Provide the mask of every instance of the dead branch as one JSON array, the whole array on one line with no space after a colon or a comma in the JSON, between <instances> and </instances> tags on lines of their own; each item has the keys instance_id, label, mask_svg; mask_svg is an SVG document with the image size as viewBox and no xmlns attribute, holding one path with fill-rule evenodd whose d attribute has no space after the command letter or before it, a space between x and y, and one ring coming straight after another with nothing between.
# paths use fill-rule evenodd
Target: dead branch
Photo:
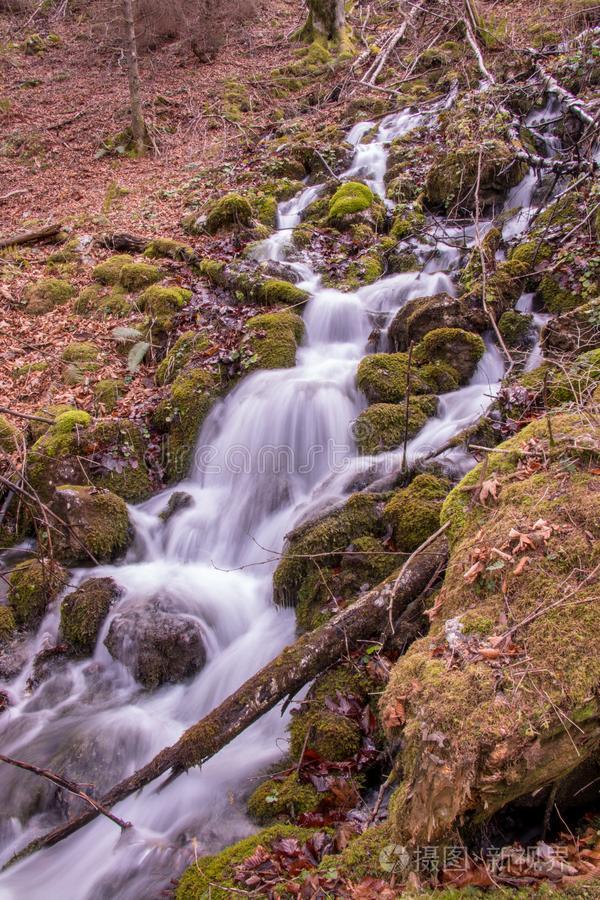
<instances>
[{"instance_id":1,"label":"dead branch","mask_svg":"<svg viewBox=\"0 0 600 900\"><path fill-rule=\"evenodd\" d=\"M447 542L442 537L429 545L427 552L416 553L398 575L394 574L384 582L358 599L354 604L338 613L327 623L314 631L302 636L293 644L284 649L274 660L245 682L239 689L199 722L187 729L175 744L164 749L142 768L110 790L99 802L108 809L169 771L169 781L195 766L201 765L287 696L294 694L362 640L390 633L390 621L397 641L407 615L413 634L414 604L429 583L432 576L447 559ZM86 825L98 815L98 810L90 809L33 841L11 859L4 868L40 849L54 845Z\"/></svg>"},{"instance_id":2,"label":"dead branch","mask_svg":"<svg viewBox=\"0 0 600 900\"><path fill-rule=\"evenodd\" d=\"M560 85L553 76L546 72L539 60L536 64L536 71L541 78L544 84L544 90L550 94L554 94L569 111L587 126L593 125L595 121L593 116L588 113L584 107L583 103L570 92Z\"/></svg>"},{"instance_id":3,"label":"dead branch","mask_svg":"<svg viewBox=\"0 0 600 900\"><path fill-rule=\"evenodd\" d=\"M0 249L18 245L41 242L54 237L59 234L62 228L62 223L57 223L38 229L32 231L16 233L6 238L0 238Z\"/></svg>"},{"instance_id":4,"label":"dead branch","mask_svg":"<svg viewBox=\"0 0 600 900\"><path fill-rule=\"evenodd\" d=\"M374 86L377 78L395 47L402 41L407 31L424 5L427 0L421 0L413 6L400 27L392 33L374 62L364 75L362 81L364 85Z\"/></svg>"},{"instance_id":5,"label":"dead branch","mask_svg":"<svg viewBox=\"0 0 600 900\"><path fill-rule=\"evenodd\" d=\"M0 406L0 413L28 420L41 422L45 424L54 425L54 419L42 417L31 414L22 413L5 406Z\"/></svg>"},{"instance_id":6,"label":"dead branch","mask_svg":"<svg viewBox=\"0 0 600 900\"><path fill-rule=\"evenodd\" d=\"M35 765L0 754L0 761L16 767L46 779L72 794L81 798L100 814L105 816L117 824L123 830L131 827L131 823L121 819L81 789L80 785L65 778L49 770L41 768Z\"/></svg>"},{"instance_id":7,"label":"dead branch","mask_svg":"<svg viewBox=\"0 0 600 900\"><path fill-rule=\"evenodd\" d=\"M495 85L495 79L491 72L486 67L481 50L479 46L469 19L467 18L462 20L465 28L466 39L474 54L480 71L485 80L491 85ZM470 12L470 17L473 17L468 0L465 0L466 9Z\"/></svg>"}]
</instances>

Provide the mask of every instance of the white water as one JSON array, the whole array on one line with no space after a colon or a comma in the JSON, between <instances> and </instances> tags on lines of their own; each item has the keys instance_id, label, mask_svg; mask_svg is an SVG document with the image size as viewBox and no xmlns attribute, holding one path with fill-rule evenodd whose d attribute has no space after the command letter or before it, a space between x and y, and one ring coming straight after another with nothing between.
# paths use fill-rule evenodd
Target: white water
<instances>
[{"instance_id":1,"label":"white water","mask_svg":"<svg viewBox=\"0 0 600 900\"><path fill-rule=\"evenodd\" d=\"M351 294L323 288L307 263L290 263L312 296L305 310L306 336L294 369L254 373L213 410L200 433L193 472L177 489L190 493L195 503L165 524L158 517L172 492L167 490L132 512L137 542L122 565L101 567L92 574L113 577L126 591L103 628L93 660L73 663L50 678L30 696L24 687L31 668L6 688L14 703L0 720L2 751L49 767L69 770L68 763L85 741L87 757L96 753L106 788L140 766L233 691L294 638L294 615L271 603L271 575L286 532L308 512L345 497L353 476L370 468L382 474L398 469L398 451L367 459L356 454L350 425L365 403L355 386L356 367L365 354L374 312L389 319L411 297L456 291L450 277L441 268L455 269L460 255L455 239L468 246L474 238L473 230L447 229L437 247L424 272L395 275ZM99 900L117 896L123 900L155 897L190 859L191 839L198 839L198 854L218 849L251 831L238 799L252 789L255 774L278 757L284 748L285 718L273 710L199 770L192 770L158 794L154 785L117 806L116 813L136 825L121 836L115 825L101 818L59 845L17 865L0 878L0 898ZM112 660L102 643L114 613L143 606L158 596L167 608L201 621L209 657L205 669L187 683L142 693L125 668ZM441 448L452 436L478 418L499 388L504 363L491 341L470 385L441 397L438 413L408 445L409 458L414 459ZM372 123L355 126L348 138L356 147L354 161L342 178L364 178L383 197L388 142L421 123L421 117L405 112L384 119L373 142L360 143ZM2 861L55 821L50 813L38 813L23 827L16 817L34 782L33 776L16 777L4 770L0 796L6 814L0 832ZM323 188L315 185L279 207L279 231L260 245L255 258L285 261L290 251L291 230ZM52 641L58 632L58 609L48 613L35 641L38 648ZM472 462L448 453L455 465L471 466ZM73 584L89 576L89 570L73 572Z\"/></svg>"}]
</instances>

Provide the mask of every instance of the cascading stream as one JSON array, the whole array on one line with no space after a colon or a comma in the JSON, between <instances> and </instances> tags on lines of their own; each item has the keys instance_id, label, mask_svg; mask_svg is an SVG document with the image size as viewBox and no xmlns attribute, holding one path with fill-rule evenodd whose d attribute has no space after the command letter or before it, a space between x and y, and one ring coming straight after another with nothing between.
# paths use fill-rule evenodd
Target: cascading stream
<instances>
[{"instance_id":1,"label":"cascading stream","mask_svg":"<svg viewBox=\"0 0 600 900\"><path fill-rule=\"evenodd\" d=\"M271 575L286 532L311 511L346 496L353 476L371 467L382 473L398 468L399 450L372 458L357 456L350 425L365 404L354 383L358 362L365 355L374 313L389 319L409 298L456 290L447 272L457 267L460 259L451 228L436 234L436 247L421 246L426 271L391 276L351 294L321 287L319 278L306 263L292 263L311 297L305 311L306 337L293 369L252 373L212 411L202 429L190 478L130 512L137 532L134 546L122 564L97 568L95 575L112 577L125 591L102 630L92 661L75 662L56 672L30 696L25 689L31 666L6 688L13 704L0 720L2 752L67 772L69 760L81 755L96 759L100 792L135 770L216 705L294 639L293 612L276 609L271 602ZM274 709L199 770L192 770L158 794L153 786L117 806L118 815L134 822L135 828L122 834L102 817L60 845L21 863L0 877L0 899L62 897L95 900L117 896L122 900L156 896L189 860L190 836L199 836L199 854L216 850L252 831L240 806L228 798L252 788L254 775L279 757L286 719ZM209 659L204 669L190 682L143 693L125 668L111 658L103 643L112 617L125 609L142 608L156 597L171 610L201 621ZM504 366L497 348L490 341L470 385L441 397L438 413L408 445L411 460L435 450L481 414L500 385ZM5 813L0 829L2 861L54 822L50 812L40 812L52 791L29 775L3 769L0 804ZM359 143L375 124L357 124L347 137L356 147L353 162L341 178L363 178L383 198L388 142L424 122L424 117L405 111L382 120L373 142ZM279 230L256 249L255 258L285 261L290 249L292 230L324 187L317 184L279 206ZM165 525L158 516L175 489L189 492L194 502ZM55 607L44 619L30 653L55 641L60 617ZM89 576L89 569L72 572L73 585ZM454 465L472 465L455 454ZM475 238L458 229L467 245Z\"/></svg>"}]
</instances>

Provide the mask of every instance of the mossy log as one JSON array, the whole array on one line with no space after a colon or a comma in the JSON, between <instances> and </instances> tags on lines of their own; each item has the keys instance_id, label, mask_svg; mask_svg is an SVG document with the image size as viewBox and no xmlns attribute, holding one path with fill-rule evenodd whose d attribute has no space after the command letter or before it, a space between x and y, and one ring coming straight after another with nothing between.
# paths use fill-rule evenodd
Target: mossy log
<instances>
[{"instance_id":1,"label":"mossy log","mask_svg":"<svg viewBox=\"0 0 600 900\"><path fill-rule=\"evenodd\" d=\"M203 764L252 724L286 697L292 696L361 641L374 637L391 636L395 641L405 632L407 639L415 637L415 618L420 618L422 608L419 598L435 574L445 563L448 553L446 540L441 537L410 557L400 573L396 573L321 627L299 638L294 644L287 647L271 662L248 680L233 694L201 720L186 730L176 743L157 754L150 762L115 786L98 801L103 807L110 808L171 770L171 780L192 767ZM31 842L8 862L5 868L36 851L56 844L94 819L99 812L94 809L89 809Z\"/></svg>"}]
</instances>

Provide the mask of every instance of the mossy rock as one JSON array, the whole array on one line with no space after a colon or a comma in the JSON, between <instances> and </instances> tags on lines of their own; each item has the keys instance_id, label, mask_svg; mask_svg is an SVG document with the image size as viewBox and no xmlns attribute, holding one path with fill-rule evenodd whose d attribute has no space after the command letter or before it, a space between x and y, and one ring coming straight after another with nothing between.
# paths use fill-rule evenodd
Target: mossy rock
<instances>
[{"instance_id":1,"label":"mossy rock","mask_svg":"<svg viewBox=\"0 0 600 900\"><path fill-rule=\"evenodd\" d=\"M261 831L234 844L217 854L198 858L184 873L177 887L175 895L176 900L205 900L209 897L213 900L231 900L232 891L239 890L239 884L235 879L235 869L260 846L264 847L268 850L275 841L288 838L296 839L302 843L312 835L312 831L294 826L281 824Z\"/></svg>"},{"instance_id":2,"label":"mossy rock","mask_svg":"<svg viewBox=\"0 0 600 900\"><path fill-rule=\"evenodd\" d=\"M83 410L69 410L58 414L52 427L56 435L64 435L71 434L79 429L86 428L91 424L92 418L89 413Z\"/></svg>"},{"instance_id":3,"label":"mossy rock","mask_svg":"<svg viewBox=\"0 0 600 900\"><path fill-rule=\"evenodd\" d=\"M50 278L44 278L26 287L23 297L26 302L25 311L31 315L43 315L68 302L76 293L76 289L68 282L60 279Z\"/></svg>"},{"instance_id":4,"label":"mossy rock","mask_svg":"<svg viewBox=\"0 0 600 900\"><path fill-rule=\"evenodd\" d=\"M131 262L121 267L119 275L119 282L126 291L130 292L134 292L145 289L158 282L163 279L163 273L156 267L146 263L138 262Z\"/></svg>"},{"instance_id":5,"label":"mossy rock","mask_svg":"<svg viewBox=\"0 0 600 900\"><path fill-rule=\"evenodd\" d=\"M58 417L64 413L75 411L71 404L51 404L47 406L36 409L34 413L37 417L52 420L47 424L43 421L31 420L28 425L29 432L34 442L38 440L42 435L46 433Z\"/></svg>"},{"instance_id":6,"label":"mossy rock","mask_svg":"<svg viewBox=\"0 0 600 900\"><path fill-rule=\"evenodd\" d=\"M435 361L440 361L452 366L458 373L462 383L467 382L474 372L485 351L485 345L482 338L477 334L457 328L439 328L428 332L414 349L414 358L416 362L423 365Z\"/></svg>"},{"instance_id":7,"label":"mossy rock","mask_svg":"<svg viewBox=\"0 0 600 900\"><path fill-rule=\"evenodd\" d=\"M408 353L378 353L365 357L359 365L357 373L357 385L367 398L370 403L398 403L402 401L406 394L408 383ZM428 386L422 379L415 367L410 374L410 387L411 393L426 393L430 390Z\"/></svg>"},{"instance_id":8,"label":"mossy rock","mask_svg":"<svg viewBox=\"0 0 600 900\"><path fill-rule=\"evenodd\" d=\"M533 317L513 310L508 310L502 314L498 323L498 327L507 346L518 349L524 349L531 343L533 327Z\"/></svg>"},{"instance_id":9,"label":"mossy rock","mask_svg":"<svg viewBox=\"0 0 600 900\"><path fill-rule=\"evenodd\" d=\"M13 613L17 624L29 627L37 625L45 613L47 608L58 596L68 581L67 571L55 561L45 558L28 560L18 563L13 569L8 579L8 603Z\"/></svg>"},{"instance_id":10,"label":"mossy rock","mask_svg":"<svg viewBox=\"0 0 600 900\"><path fill-rule=\"evenodd\" d=\"M272 261L257 263L244 260L226 264L218 260L204 259L199 269L212 283L229 291L235 301L242 303L247 302L253 304L267 306L285 305L300 306L309 299L309 294L286 279L285 267Z\"/></svg>"},{"instance_id":11,"label":"mossy rock","mask_svg":"<svg viewBox=\"0 0 600 900\"><path fill-rule=\"evenodd\" d=\"M359 451L364 454L370 455L395 449L403 445L405 437L411 439L421 430L431 416L436 414L438 399L432 396L410 397L407 421L404 404L388 403L374 403L358 415L353 430Z\"/></svg>"},{"instance_id":12,"label":"mossy rock","mask_svg":"<svg viewBox=\"0 0 600 900\"><path fill-rule=\"evenodd\" d=\"M0 644L5 641L10 640L16 630L16 622L14 614L12 610L9 606L2 605L0 608Z\"/></svg>"},{"instance_id":13,"label":"mossy rock","mask_svg":"<svg viewBox=\"0 0 600 900\"><path fill-rule=\"evenodd\" d=\"M56 557L69 565L85 564L94 559L100 563L113 561L126 550L133 536L126 503L119 497L109 491L77 485L66 485L56 489L50 507L65 523L66 528L59 524L52 536L52 550Z\"/></svg>"},{"instance_id":14,"label":"mossy rock","mask_svg":"<svg viewBox=\"0 0 600 900\"><path fill-rule=\"evenodd\" d=\"M62 416L38 439L29 452L27 474L29 482L43 500L48 501L52 496L56 487L65 484L92 484L98 488L108 489L128 502L139 502L149 496L151 489L149 474L145 464L145 444L142 434L136 425L127 420L113 419L98 420L85 425L86 419L81 420L81 410L75 415L68 412L66 420Z\"/></svg>"},{"instance_id":15,"label":"mossy rock","mask_svg":"<svg viewBox=\"0 0 600 900\"><path fill-rule=\"evenodd\" d=\"M241 227L251 227L253 214L251 205L247 199L238 193L232 192L222 197L209 208L206 218L205 227L208 234L214 234L223 229L233 229Z\"/></svg>"},{"instance_id":16,"label":"mossy rock","mask_svg":"<svg viewBox=\"0 0 600 900\"><path fill-rule=\"evenodd\" d=\"M297 347L304 333L304 323L301 317L289 311L284 311L273 313L268 313L253 317L247 321L246 326L249 340L248 345L252 354L256 357L256 367L266 369L289 368L295 366Z\"/></svg>"},{"instance_id":17,"label":"mossy rock","mask_svg":"<svg viewBox=\"0 0 600 900\"><path fill-rule=\"evenodd\" d=\"M382 716L389 722L392 741L402 736L402 768L404 780L391 803L390 816L395 841L443 840L468 815L478 824L517 799L541 796L540 822L543 817L544 788L564 778L595 753L600 713L596 697L600 681L600 657L597 644L600 622L596 585L587 577L600 561L600 520L591 467L599 429L577 411L552 416L552 442L545 419L537 420L492 452L446 498L441 521L451 521L451 552L444 582L441 614L432 619L430 634L416 641L395 666L381 703ZM526 655L528 675L523 679L522 668L500 661L497 667L477 651L498 645L488 637L500 637L515 627L512 637L516 652ZM497 566L492 555L476 578L464 577L474 564L473 548L494 548L510 545L515 558ZM540 544L518 551L510 530L535 536L539 520L552 526ZM472 489L483 477L496 479L496 500L472 504ZM426 737L434 733L442 735L433 763ZM532 454L541 465L521 466L522 453ZM566 608L557 598L571 596L570 589L577 592L576 601ZM563 593L575 570L584 575ZM402 720L392 712L402 697ZM562 722L578 723L567 733ZM461 659L460 665L447 666L450 658Z\"/></svg>"},{"instance_id":18,"label":"mossy rock","mask_svg":"<svg viewBox=\"0 0 600 900\"><path fill-rule=\"evenodd\" d=\"M173 383L168 396L158 405L154 415L154 424L164 434L168 436L165 445L165 467L170 481L178 480L188 473L201 426L211 409L220 392L220 386L211 373L202 368L193 368L180 373Z\"/></svg>"},{"instance_id":19,"label":"mossy rock","mask_svg":"<svg viewBox=\"0 0 600 900\"><path fill-rule=\"evenodd\" d=\"M546 310L555 315L559 315L563 313L571 311L584 303L586 299L581 294L562 284L559 276L548 274L544 274L541 280L536 293L536 299L541 302Z\"/></svg>"},{"instance_id":20,"label":"mossy rock","mask_svg":"<svg viewBox=\"0 0 600 900\"><path fill-rule=\"evenodd\" d=\"M194 256L193 248L176 240L168 238L154 238L145 249L143 255L148 258L153 259L169 258L178 261L190 261Z\"/></svg>"},{"instance_id":21,"label":"mossy rock","mask_svg":"<svg viewBox=\"0 0 600 900\"><path fill-rule=\"evenodd\" d=\"M117 285L120 281L121 273L124 267L131 265L134 261L130 255L124 254L111 257L93 268L92 275L93 279L98 282L105 285Z\"/></svg>"},{"instance_id":22,"label":"mossy rock","mask_svg":"<svg viewBox=\"0 0 600 900\"><path fill-rule=\"evenodd\" d=\"M93 388L94 399L98 409L108 413L112 413L120 400L124 396L127 391L127 384L121 379L113 378L99 380Z\"/></svg>"},{"instance_id":23,"label":"mossy rock","mask_svg":"<svg viewBox=\"0 0 600 900\"><path fill-rule=\"evenodd\" d=\"M506 141L498 139L491 139L480 143L470 143L465 141L460 148L450 150L439 155L429 170L425 185L425 195L428 203L434 208L455 209L471 211L474 207L476 186L479 181L480 199L484 202L496 200L510 188L519 183L526 173L526 164L517 158L515 149Z\"/></svg>"},{"instance_id":24,"label":"mossy rock","mask_svg":"<svg viewBox=\"0 0 600 900\"><path fill-rule=\"evenodd\" d=\"M381 202L367 185L357 182L346 182L335 191L328 204L327 223L338 228L350 227L358 221L364 220L377 226L381 226L385 215L385 210Z\"/></svg>"},{"instance_id":25,"label":"mossy rock","mask_svg":"<svg viewBox=\"0 0 600 900\"><path fill-rule=\"evenodd\" d=\"M482 331L490 324L481 310L479 302L473 303L465 298L453 297L444 292L435 295L413 298L400 308L389 327L388 333L392 347L397 351L407 351L411 343L419 342L428 332L441 328L458 328L468 331Z\"/></svg>"},{"instance_id":26,"label":"mossy rock","mask_svg":"<svg viewBox=\"0 0 600 900\"><path fill-rule=\"evenodd\" d=\"M314 574L316 568L310 558L311 554L320 554L320 565L327 567L338 563L340 551L345 550L353 540L377 532L381 503L375 495L353 494L343 507L297 529L288 536L288 543L274 576L274 601L280 605L296 605L299 600L299 593L304 581L310 574Z\"/></svg>"},{"instance_id":27,"label":"mossy rock","mask_svg":"<svg viewBox=\"0 0 600 900\"><path fill-rule=\"evenodd\" d=\"M0 414L0 450L8 454L14 453L20 444L20 433L18 429L10 423L6 417Z\"/></svg>"},{"instance_id":28,"label":"mossy rock","mask_svg":"<svg viewBox=\"0 0 600 900\"><path fill-rule=\"evenodd\" d=\"M460 376L456 368L452 365L441 360L436 360L419 367L419 375L427 384L434 393L442 393L454 391L458 388L460 381Z\"/></svg>"},{"instance_id":29,"label":"mossy rock","mask_svg":"<svg viewBox=\"0 0 600 900\"><path fill-rule=\"evenodd\" d=\"M78 588L63 599L61 606L60 631L63 639L68 642L75 653L88 654L93 653L102 625L111 607L121 597L121 590L111 578L91 578L83 582Z\"/></svg>"},{"instance_id":30,"label":"mossy rock","mask_svg":"<svg viewBox=\"0 0 600 900\"><path fill-rule=\"evenodd\" d=\"M562 353L572 354L600 348L600 298L590 301L568 312L552 318L543 328L541 336L542 344L545 354Z\"/></svg>"},{"instance_id":31,"label":"mossy rock","mask_svg":"<svg viewBox=\"0 0 600 900\"><path fill-rule=\"evenodd\" d=\"M425 226L426 222L426 218L421 209L417 206L411 206L404 204L397 207L390 231L390 235L397 240L403 240L421 232Z\"/></svg>"},{"instance_id":32,"label":"mossy rock","mask_svg":"<svg viewBox=\"0 0 600 900\"><path fill-rule=\"evenodd\" d=\"M290 754L293 760L298 760L303 750L312 750L328 761L339 762L352 759L360 748L362 738L359 723L326 709L310 709L294 716L290 725Z\"/></svg>"},{"instance_id":33,"label":"mossy rock","mask_svg":"<svg viewBox=\"0 0 600 900\"><path fill-rule=\"evenodd\" d=\"M103 296L98 304L97 309L100 314L105 317L113 316L123 318L130 316L132 313L137 312L137 305L120 285L116 285L109 293Z\"/></svg>"},{"instance_id":34,"label":"mossy rock","mask_svg":"<svg viewBox=\"0 0 600 900\"><path fill-rule=\"evenodd\" d=\"M97 346L93 343L84 341L85 342L72 342L67 346L61 355L61 359L65 362L76 363L96 362L100 352Z\"/></svg>"},{"instance_id":35,"label":"mossy rock","mask_svg":"<svg viewBox=\"0 0 600 900\"><path fill-rule=\"evenodd\" d=\"M383 824L371 827L351 840L341 853L334 855L324 855L318 870L325 878L329 872L336 872L338 877L346 878L355 883L359 883L366 879L376 879L379 884L383 873L382 864L382 859L393 867L395 863L401 864L395 853L397 846L393 843L391 828L387 822ZM435 897L442 897L443 893L436 892ZM456 900L461 900L457 895Z\"/></svg>"},{"instance_id":36,"label":"mossy rock","mask_svg":"<svg viewBox=\"0 0 600 900\"><path fill-rule=\"evenodd\" d=\"M73 305L73 311L78 315L87 316L92 314L97 311L103 296L103 287L99 284L92 284L82 289Z\"/></svg>"},{"instance_id":37,"label":"mossy rock","mask_svg":"<svg viewBox=\"0 0 600 900\"><path fill-rule=\"evenodd\" d=\"M314 812L320 804L322 797L310 783L300 783L296 774L292 774L283 780L270 779L264 782L254 791L248 800L247 805L249 815L261 825L268 825L280 820L292 820L304 813Z\"/></svg>"},{"instance_id":38,"label":"mossy rock","mask_svg":"<svg viewBox=\"0 0 600 900\"><path fill-rule=\"evenodd\" d=\"M430 474L418 474L408 486L398 491L387 504L384 511L384 518L392 529L395 547L406 552L412 552L440 527L440 514L443 502L450 490L449 482Z\"/></svg>"},{"instance_id":39,"label":"mossy rock","mask_svg":"<svg viewBox=\"0 0 600 900\"><path fill-rule=\"evenodd\" d=\"M187 331L180 336L157 368L155 376L158 385L164 385L172 382L180 371L188 365L196 354L200 354L210 346L210 342L206 335L202 332Z\"/></svg>"},{"instance_id":40,"label":"mossy rock","mask_svg":"<svg viewBox=\"0 0 600 900\"><path fill-rule=\"evenodd\" d=\"M138 297L137 302L139 309L147 313L152 317L159 320L163 317L169 317L182 310L192 297L192 292L186 289L174 287L164 287L155 284L149 287Z\"/></svg>"}]
</instances>

